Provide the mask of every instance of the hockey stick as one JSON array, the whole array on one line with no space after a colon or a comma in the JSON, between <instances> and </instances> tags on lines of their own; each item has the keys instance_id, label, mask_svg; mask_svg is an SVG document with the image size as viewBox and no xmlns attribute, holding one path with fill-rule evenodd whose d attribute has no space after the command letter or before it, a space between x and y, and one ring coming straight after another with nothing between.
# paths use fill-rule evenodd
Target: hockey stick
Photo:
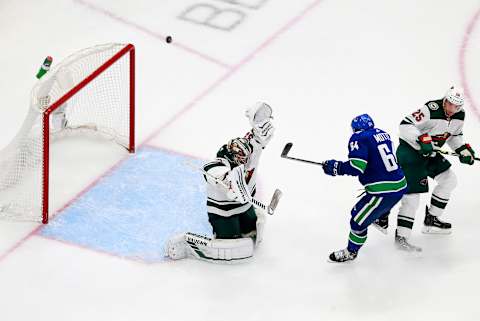
<instances>
[{"instance_id":1,"label":"hockey stick","mask_svg":"<svg viewBox=\"0 0 480 321\"><path fill-rule=\"evenodd\" d=\"M438 149L434 149L434 151L445 155L454 156L458 156L456 157L460 156L459 154L454 152ZM475 160L480 161L480 158L474 157L472 158Z\"/></svg>"},{"instance_id":2,"label":"hockey stick","mask_svg":"<svg viewBox=\"0 0 480 321\"><path fill-rule=\"evenodd\" d=\"M284 148L281 154L281 157L284 158L297 161L303 162L316 165L320 165L323 166L324 164L324 162L317 162L303 159L287 156L289 152L293 146L293 143L287 143Z\"/></svg>"},{"instance_id":3,"label":"hockey stick","mask_svg":"<svg viewBox=\"0 0 480 321\"><path fill-rule=\"evenodd\" d=\"M252 197L250 203L255 206L262 209L262 210L266 210L269 215L273 215L275 210L282 195L282 194L281 190L277 189L276 189L272 197L268 206L267 206L261 202ZM222 180L221 180L202 169L191 163L185 160L185 164L194 169L199 171L213 179L216 183L222 185L226 190L230 189L230 187Z\"/></svg>"}]
</instances>

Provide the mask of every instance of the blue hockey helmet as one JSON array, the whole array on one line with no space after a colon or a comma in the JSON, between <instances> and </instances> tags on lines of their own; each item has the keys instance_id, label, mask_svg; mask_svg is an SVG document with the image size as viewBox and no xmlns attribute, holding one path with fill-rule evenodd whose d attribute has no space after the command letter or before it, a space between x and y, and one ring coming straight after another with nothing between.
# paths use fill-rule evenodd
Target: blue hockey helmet
<instances>
[{"instance_id":1,"label":"blue hockey helmet","mask_svg":"<svg viewBox=\"0 0 480 321\"><path fill-rule=\"evenodd\" d=\"M374 122L372 118L367 114L363 114L358 116L357 116L352 120L351 125L353 132L357 132L369 129L374 128Z\"/></svg>"}]
</instances>

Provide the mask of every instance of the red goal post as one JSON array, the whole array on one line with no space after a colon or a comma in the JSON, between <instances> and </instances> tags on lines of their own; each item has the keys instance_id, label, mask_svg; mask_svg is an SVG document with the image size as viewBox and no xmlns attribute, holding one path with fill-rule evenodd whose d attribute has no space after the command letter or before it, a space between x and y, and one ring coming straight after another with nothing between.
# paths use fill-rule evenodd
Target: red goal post
<instances>
[{"instance_id":1,"label":"red goal post","mask_svg":"<svg viewBox=\"0 0 480 321\"><path fill-rule=\"evenodd\" d=\"M50 115L70 98L81 90L106 70L126 55L129 55L129 119L129 137L128 150L131 154L135 152L135 78L135 47L131 44L126 44L121 50L99 67L87 77L56 101L44 112L43 117L44 160L43 166L44 180L43 184L42 217L42 223L48 224L49 196L49 155L50 125Z\"/></svg>"},{"instance_id":2,"label":"red goal post","mask_svg":"<svg viewBox=\"0 0 480 321\"><path fill-rule=\"evenodd\" d=\"M0 218L40 221L45 224L49 221L51 144L53 139L60 138L66 133L81 134L85 132L98 133L100 137L106 137L127 149L132 154L135 150L135 47L131 44L105 44L84 49L68 57L54 67L41 79L36 84L32 90L29 112L19 132L12 142L0 152L0 214Z\"/></svg>"}]
</instances>

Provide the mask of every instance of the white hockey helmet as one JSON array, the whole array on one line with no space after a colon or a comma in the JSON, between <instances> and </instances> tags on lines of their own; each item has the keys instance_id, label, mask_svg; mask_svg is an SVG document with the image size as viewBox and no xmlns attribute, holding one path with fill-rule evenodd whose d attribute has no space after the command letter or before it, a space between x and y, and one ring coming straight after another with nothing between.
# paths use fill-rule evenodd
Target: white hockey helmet
<instances>
[{"instance_id":1,"label":"white hockey helmet","mask_svg":"<svg viewBox=\"0 0 480 321\"><path fill-rule=\"evenodd\" d=\"M449 90L446 93L444 99L455 105L459 106L459 110L464 104L464 92L462 88L460 87L455 86L451 86Z\"/></svg>"}]
</instances>

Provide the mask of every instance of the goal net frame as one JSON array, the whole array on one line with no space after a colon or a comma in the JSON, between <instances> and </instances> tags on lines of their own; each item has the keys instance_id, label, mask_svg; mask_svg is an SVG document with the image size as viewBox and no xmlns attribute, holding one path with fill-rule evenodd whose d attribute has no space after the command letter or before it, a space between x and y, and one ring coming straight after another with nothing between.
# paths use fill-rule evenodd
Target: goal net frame
<instances>
[{"instance_id":1,"label":"goal net frame","mask_svg":"<svg viewBox=\"0 0 480 321\"><path fill-rule=\"evenodd\" d=\"M112 127L113 132L112 138L130 153L135 153L135 48L133 44L125 44L111 43L92 47L81 50L62 61L59 66L75 61L77 54L79 60L90 57L89 52L93 55L100 54L101 59L96 63L92 64L92 69L86 68L83 75L64 92L60 92L52 103L48 100L40 109L36 108L39 138L38 143L41 149L37 158L32 157L34 171L39 174L37 183L33 185L25 185L26 190L22 189L22 194L26 191L35 195L32 203L27 201L23 206L20 198L7 198L8 204L17 204L25 209L5 213L5 218L40 221L44 224L48 224L49 218L50 184L51 142L58 137L50 129L55 129L55 125L51 123L55 115L64 111L89 113L97 111L95 99L97 90L111 95L112 112L117 114L110 114L103 109L104 97L98 97L98 112L102 115L106 114L107 122L114 122L113 126L119 121L116 117L120 114L121 124L121 132L117 133L115 127ZM33 111L29 111L26 121L12 143L6 146L7 154L24 146L16 147L18 142L25 144L22 140L22 133L28 124ZM111 91L105 87L105 77L111 77L113 73L118 79L114 78ZM82 105L75 102L83 97L89 97L89 103L84 109L80 109ZM22 188L22 176L14 181L16 188ZM101 134L106 134L100 130L104 127L97 127L94 122L92 131L97 131ZM22 163L13 166L14 171L18 171ZM111 50L111 54L102 55L103 50ZM76 94L86 89L78 98L72 99ZM80 125L77 132L82 133L85 126ZM100 78L96 89L95 80L101 75L105 75ZM75 127L70 127L66 125L69 130L76 130ZM21 173L13 172L13 175L24 175ZM2 204L0 211L5 211ZM104 72L112 68L108 74ZM35 150L37 145L30 147ZM54 74L61 69L55 69ZM116 86L117 80L121 86ZM8 168L2 169L8 172Z\"/></svg>"},{"instance_id":2,"label":"goal net frame","mask_svg":"<svg viewBox=\"0 0 480 321\"><path fill-rule=\"evenodd\" d=\"M49 191L50 137L50 115L63 104L90 83L101 74L125 55L129 55L129 114L129 140L128 153L135 153L135 47L131 44L127 44L117 53L83 80L46 109L43 114L43 164L43 175L42 215L42 223L47 225L49 217Z\"/></svg>"}]
</instances>

